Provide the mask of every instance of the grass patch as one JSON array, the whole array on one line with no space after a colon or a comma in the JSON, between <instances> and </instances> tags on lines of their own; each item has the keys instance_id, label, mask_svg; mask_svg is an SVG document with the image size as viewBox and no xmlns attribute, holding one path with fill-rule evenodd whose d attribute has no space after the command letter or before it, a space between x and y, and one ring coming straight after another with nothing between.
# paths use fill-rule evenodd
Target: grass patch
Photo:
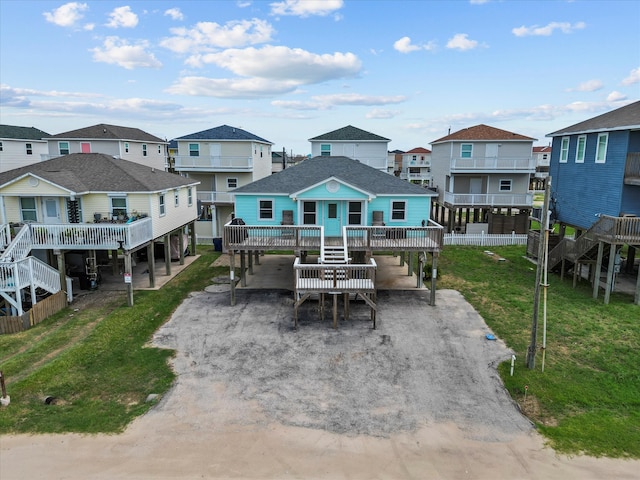
<instances>
[{"instance_id":1,"label":"grass patch","mask_svg":"<svg viewBox=\"0 0 640 480\"><path fill-rule=\"evenodd\" d=\"M527 416L533 420L553 448L562 453L640 459L640 327L640 306L634 305L632 296L614 292L609 305L603 305L602 298L593 300L590 284L582 281L574 290L571 279L561 281L558 275L550 274L547 307L547 340L545 371L541 371L542 354L536 354L536 369L526 369L526 356L531 334L536 267L524 258L524 247L495 247L494 252L507 262L497 262L479 248L471 247L446 248L440 257L441 280L438 287L459 290L484 318L491 329L515 351L517 360L514 376L510 377L510 362L500 365L499 371L508 390ZM537 344L542 347L542 310L540 310Z\"/></svg>"},{"instance_id":2,"label":"grass patch","mask_svg":"<svg viewBox=\"0 0 640 480\"><path fill-rule=\"evenodd\" d=\"M122 431L132 419L150 409L153 404L145 401L149 393L164 394L174 381L174 375L167 363L173 351L149 347L148 343L156 329L169 319L174 311L190 292L201 290L210 283L211 278L229 270L225 267L211 269L210 265L219 254L199 246L198 253L202 256L159 291L134 291L134 307L127 307L125 294L116 294L103 306L75 312L71 306L32 329L15 335L0 335L0 369L4 372L11 401L10 407L0 409L0 433L57 433L66 432L95 433L102 432L113 433ZM54 403L44 404L45 397L55 397Z\"/></svg>"}]
</instances>

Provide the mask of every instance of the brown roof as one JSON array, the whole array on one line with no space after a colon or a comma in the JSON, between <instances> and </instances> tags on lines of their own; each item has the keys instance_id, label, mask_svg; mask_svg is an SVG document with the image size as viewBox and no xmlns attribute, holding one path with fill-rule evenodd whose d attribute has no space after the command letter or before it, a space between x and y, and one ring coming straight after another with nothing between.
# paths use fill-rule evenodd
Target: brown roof
<instances>
[{"instance_id":1,"label":"brown roof","mask_svg":"<svg viewBox=\"0 0 640 480\"><path fill-rule=\"evenodd\" d=\"M117 140L144 141L156 143L164 143L167 141L136 128L104 124L96 125L53 135L46 138L67 139L98 139Z\"/></svg>"},{"instance_id":2,"label":"brown roof","mask_svg":"<svg viewBox=\"0 0 640 480\"><path fill-rule=\"evenodd\" d=\"M422 147L417 147L415 148L410 150L405 153L409 154L428 153L431 153L431 151Z\"/></svg>"},{"instance_id":3,"label":"brown roof","mask_svg":"<svg viewBox=\"0 0 640 480\"><path fill-rule=\"evenodd\" d=\"M550 153L552 149L551 146L534 146L533 149L533 153Z\"/></svg>"},{"instance_id":4,"label":"brown roof","mask_svg":"<svg viewBox=\"0 0 640 480\"><path fill-rule=\"evenodd\" d=\"M515 133L493 127L482 124L463 129L436 140L431 142L432 145L438 143L450 141L479 141L486 140L491 141L536 140L536 139Z\"/></svg>"}]
</instances>

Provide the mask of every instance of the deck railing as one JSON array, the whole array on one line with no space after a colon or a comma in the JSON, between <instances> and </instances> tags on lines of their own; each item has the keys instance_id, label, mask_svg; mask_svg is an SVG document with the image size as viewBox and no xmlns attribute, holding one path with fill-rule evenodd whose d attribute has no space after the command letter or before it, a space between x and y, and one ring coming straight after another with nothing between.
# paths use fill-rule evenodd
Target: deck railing
<instances>
[{"instance_id":1,"label":"deck railing","mask_svg":"<svg viewBox=\"0 0 640 480\"><path fill-rule=\"evenodd\" d=\"M442 248L444 231L442 226L430 220L428 226L422 227L365 226L346 226L348 248L358 250L407 250L430 251L438 251Z\"/></svg>"},{"instance_id":2,"label":"deck railing","mask_svg":"<svg viewBox=\"0 0 640 480\"><path fill-rule=\"evenodd\" d=\"M253 159L249 156L208 156L204 155L198 156L191 156L179 155L175 157L175 170L186 169L194 169L206 171L209 170L243 170L247 171L253 169Z\"/></svg>"},{"instance_id":3,"label":"deck railing","mask_svg":"<svg viewBox=\"0 0 640 480\"><path fill-rule=\"evenodd\" d=\"M0 225L0 251L3 251L5 247L9 245L11 242L11 229L9 224L3 224L5 225Z\"/></svg>"},{"instance_id":4,"label":"deck railing","mask_svg":"<svg viewBox=\"0 0 640 480\"><path fill-rule=\"evenodd\" d=\"M593 231L601 240L613 243L625 243L636 244L640 243L640 217L614 217L606 215L602 215L597 223L592 228Z\"/></svg>"},{"instance_id":5,"label":"deck railing","mask_svg":"<svg viewBox=\"0 0 640 480\"><path fill-rule=\"evenodd\" d=\"M292 225L272 226L234 225L229 223L224 226L224 244L227 249L237 250L250 249L277 250L320 250L323 226L296 226Z\"/></svg>"},{"instance_id":6,"label":"deck railing","mask_svg":"<svg viewBox=\"0 0 640 480\"><path fill-rule=\"evenodd\" d=\"M375 278L377 265L373 258L367 264L301 264L300 258L296 258L294 265L295 283L297 292L312 292L323 293L338 292L347 293L375 291Z\"/></svg>"},{"instance_id":7,"label":"deck railing","mask_svg":"<svg viewBox=\"0 0 640 480\"><path fill-rule=\"evenodd\" d=\"M31 230L28 226L25 226L20 229L15 236L12 241L0 256L0 262L9 262L25 258L29 253L32 247Z\"/></svg>"},{"instance_id":8,"label":"deck railing","mask_svg":"<svg viewBox=\"0 0 640 480\"><path fill-rule=\"evenodd\" d=\"M9 263L0 263L0 291L18 291L23 288L33 285L44 288L53 293L60 291L60 276L58 271L35 257L28 257Z\"/></svg>"},{"instance_id":9,"label":"deck railing","mask_svg":"<svg viewBox=\"0 0 640 480\"><path fill-rule=\"evenodd\" d=\"M532 157L512 157L508 158L492 157L474 157L470 158L451 158L450 167L451 172L459 173L465 171L477 172L482 171L498 171L503 172L507 171L520 172L535 172L536 162Z\"/></svg>"},{"instance_id":10,"label":"deck railing","mask_svg":"<svg viewBox=\"0 0 640 480\"><path fill-rule=\"evenodd\" d=\"M484 206L497 206L530 207L533 203L533 193L509 194L500 194L496 193L486 194L473 194L445 192L444 197L445 203L458 206L467 206L471 207L475 206L479 207Z\"/></svg>"}]
</instances>

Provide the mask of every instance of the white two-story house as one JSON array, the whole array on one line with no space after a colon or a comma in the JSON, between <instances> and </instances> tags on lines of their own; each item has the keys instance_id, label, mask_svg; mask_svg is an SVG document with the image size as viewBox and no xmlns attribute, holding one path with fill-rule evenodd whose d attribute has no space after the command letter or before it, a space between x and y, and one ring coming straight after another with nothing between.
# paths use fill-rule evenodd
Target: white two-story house
<instances>
[{"instance_id":1,"label":"white two-story house","mask_svg":"<svg viewBox=\"0 0 640 480\"><path fill-rule=\"evenodd\" d=\"M402 154L402 164L400 178L419 185L427 186L431 186L432 177L431 174L431 151L422 147L417 147Z\"/></svg>"},{"instance_id":2,"label":"white two-story house","mask_svg":"<svg viewBox=\"0 0 640 480\"><path fill-rule=\"evenodd\" d=\"M233 198L230 191L272 174L272 147L273 143L245 130L226 125L174 138L176 152L173 162L175 171L200 183L197 196L200 218L196 225L197 234L201 238L213 238L222 237L223 227L230 219L233 212Z\"/></svg>"},{"instance_id":3,"label":"white two-story house","mask_svg":"<svg viewBox=\"0 0 640 480\"><path fill-rule=\"evenodd\" d=\"M534 138L481 124L449 134L432 142L431 165L433 184L439 194L433 218L451 231L484 231L488 233L525 233L528 229L528 218L533 204L533 194L529 189L530 177L535 171L536 165L532 153Z\"/></svg>"},{"instance_id":4,"label":"white two-story house","mask_svg":"<svg viewBox=\"0 0 640 480\"><path fill-rule=\"evenodd\" d=\"M33 127L27 127L7 125L0 125L0 172L6 171L40 161L42 155L48 153L47 141L42 139L50 135L43 131Z\"/></svg>"},{"instance_id":5,"label":"white two-story house","mask_svg":"<svg viewBox=\"0 0 640 480\"><path fill-rule=\"evenodd\" d=\"M378 170L393 174L393 166L389 172L388 149L388 145L390 139L371 133L349 125L340 129L317 136L309 139L311 143L311 157L323 156L330 157L330 156L337 157L342 156L357 160L364 164L374 168Z\"/></svg>"},{"instance_id":6,"label":"white two-story house","mask_svg":"<svg viewBox=\"0 0 640 480\"><path fill-rule=\"evenodd\" d=\"M167 141L136 128L102 124L92 126L48 136L44 139L48 142L48 154L42 156L44 160L75 153L102 153L118 158L161 170L167 170L168 163L167 150Z\"/></svg>"}]
</instances>

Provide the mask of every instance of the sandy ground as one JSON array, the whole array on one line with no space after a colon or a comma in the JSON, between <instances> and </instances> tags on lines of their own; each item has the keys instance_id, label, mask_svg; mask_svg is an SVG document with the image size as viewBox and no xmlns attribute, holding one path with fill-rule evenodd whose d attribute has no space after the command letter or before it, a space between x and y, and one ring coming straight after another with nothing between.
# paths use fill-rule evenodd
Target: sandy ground
<instances>
[{"instance_id":1,"label":"sandy ground","mask_svg":"<svg viewBox=\"0 0 640 480\"><path fill-rule=\"evenodd\" d=\"M457 291L439 290L436 307L429 306L427 292L380 292L378 330L372 330L365 303L352 304L350 320L341 320L338 331L331 328L331 319L320 320L316 302L307 302L301 310L299 330L292 330L292 295L284 292L239 292L237 306L231 307L225 286L192 294L153 338L156 346L175 349L176 384L148 414L134 421L122 435L76 435L0 436L0 479L161 479L165 478L328 479L637 479L640 462L561 456L549 449L503 388L494 367L512 354L500 340L488 341L485 335L490 332L481 318Z\"/></svg>"}]
</instances>

